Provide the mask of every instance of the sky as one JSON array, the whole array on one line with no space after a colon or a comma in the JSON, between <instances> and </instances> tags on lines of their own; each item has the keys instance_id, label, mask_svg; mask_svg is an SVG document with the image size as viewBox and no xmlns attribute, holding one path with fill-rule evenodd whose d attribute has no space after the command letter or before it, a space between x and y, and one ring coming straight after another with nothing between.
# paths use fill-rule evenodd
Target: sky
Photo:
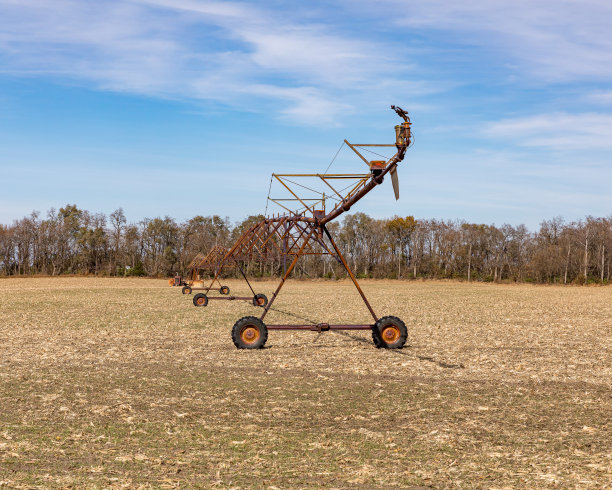
<instances>
[{"instance_id":1,"label":"sky","mask_svg":"<svg viewBox=\"0 0 612 490\"><path fill-rule=\"evenodd\" d=\"M93 212L110 213L121 206L130 222L167 215L181 222L197 215L228 217L232 223L265 211L271 173L324 172L340 148L329 172L363 172L366 166L341 145L343 139L360 143L392 143L398 118L389 105L399 105L410 113L415 141L398 169L401 200L394 200L390 182L385 182L352 208L377 218L412 215L418 218L456 219L496 225L523 223L535 231L542 220L561 215L567 220L612 215L612 3L606 0L563 1L483 0L409 2L397 0L285 2L281 1L131 0L0 0L0 223L9 224L36 210L42 214L70 203Z\"/></svg>"}]
</instances>

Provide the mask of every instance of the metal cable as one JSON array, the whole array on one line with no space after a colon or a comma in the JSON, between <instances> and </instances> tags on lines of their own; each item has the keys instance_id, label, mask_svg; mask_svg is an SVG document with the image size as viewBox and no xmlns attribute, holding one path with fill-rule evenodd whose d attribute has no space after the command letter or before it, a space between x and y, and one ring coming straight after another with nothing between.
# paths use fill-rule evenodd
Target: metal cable
<instances>
[{"instance_id":1,"label":"metal cable","mask_svg":"<svg viewBox=\"0 0 612 490\"><path fill-rule=\"evenodd\" d=\"M344 142L342 142L342 143L337 151L335 155L326 169L323 174L327 174L328 171L331 166L334 162L341 150L344 145Z\"/></svg>"},{"instance_id":2,"label":"metal cable","mask_svg":"<svg viewBox=\"0 0 612 490\"><path fill-rule=\"evenodd\" d=\"M320 195L322 196L326 194L324 193L308 187L304 185L300 184L285 177L283 177L283 179L295 185L303 188ZM332 195L325 195L331 199L334 199L338 201L339 201L339 199Z\"/></svg>"},{"instance_id":3,"label":"metal cable","mask_svg":"<svg viewBox=\"0 0 612 490\"><path fill-rule=\"evenodd\" d=\"M271 187L273 178L272 175L270 179L269 189L266 202L266 206L264 214L265 217L267 214L268 205L270 200Z\"/></svg>"},{"instance_id":4,"label":"metal cable","mask_svg":"<svg viewBox=\"0 0 612 490\"><path fill-rule=\"evenodd\" d=\"M356 185L355 182L351 182L350 184L343 188L338 191L340 193L344 192L347 189L351 187Z\"/></svg>"},{"instance_id":5,"label":"metal cable","mask_svg":"<svg viewBox=\"0 0 612 490\"><path fill-rule=\"evenodd\" d=\"M360 148L360 149L371 153L375 155L379 156L387 160L390 158L386 156L373 151L368 149L369 148L361 147Z\"/></svg>"}]
</instances>

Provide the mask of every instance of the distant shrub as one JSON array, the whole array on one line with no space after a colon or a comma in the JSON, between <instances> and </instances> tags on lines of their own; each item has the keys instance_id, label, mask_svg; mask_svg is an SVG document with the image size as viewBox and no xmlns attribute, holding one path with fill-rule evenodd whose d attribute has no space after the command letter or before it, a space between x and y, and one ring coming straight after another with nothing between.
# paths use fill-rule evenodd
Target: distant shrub
<instances>
[{"instance_id":1,"label":"distant shrub","mask_svg":"<svg viewBox=\"0 0 612 490\"><path fill-rule=\"evenodd\" d=\"M131 276L135 276L139 277L142 276L146 276L147 274L142 263L143 262L137 262L135 266L127 270L126 275Z\"/></svg>"}]
</instances>

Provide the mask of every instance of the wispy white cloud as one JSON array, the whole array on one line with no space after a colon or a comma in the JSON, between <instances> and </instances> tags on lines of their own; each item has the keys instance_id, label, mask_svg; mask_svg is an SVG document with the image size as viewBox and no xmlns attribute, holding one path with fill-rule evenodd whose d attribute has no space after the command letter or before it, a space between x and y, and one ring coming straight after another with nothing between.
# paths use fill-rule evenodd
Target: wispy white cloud
<instances>
[{"instance_id":1,"label":"wispy white cloud","mask_svg":"<svg viewBox=\"0 0 612 490\"><path fill-rule=\"evenodd\" d=\"M612 91L595 91L585 95L583 99L587 102L595 104L604 105L608 105L612 104Z\"/></svg>"},{"instance_id":2,"label":"wispy white cloud","mask_svg":"<svg viewBox=\"0 0 612 490\"><path fill-rule=\"evenodd\" d=\"M443 0L411 3L408 8L404 0L380 0L372 10L373 15L385 16L396 25L441 34L443 39L456 45L470 47L464 51L473 57L476 46L502 55L490 60L511 68L520 76L526 75L547 81L600 80L608 81L612 79L612 32L609 26L612 15L612 3L606 0L542 0L535 2L528 0L489 0L485 2L478 0L466 0L459 2L450 2ZM368 8L367 2L360 2L364 8Z\"/></svg>"},{"instance_id":3,"label":"wispy white cloud","mask_svg":"<svg viewBox=\"0 0 612 490\"><path fill-rule=\"evenodd\" d=\"M612 115L608 114L588 113L573 114L567 113L551 113L518 118L510 118L489 124L483 131L486 136L498 138L508 141L520 146L548 148L554 150L575 150L588 151L606 149L612 149Z\"/></svg>"},{"instance_id":4,"label":"wispy white cloud","mask_svg":"<svg viewBox=\"0 0 612 490\"><path fill-rule=\"evenodd\" d=\"M240 106L261 104L264 109L306 123L312 122L334 124L341 112L349 112L361 100L381 97L379 79L372 74L384 74L391 87L402 85L402 76L411 66L389 54L393 51L384 43L343 35L320 23L287 18L285 14L241 2L221 2L205 0L139 0L96 2L69 0L26 0L20 1L0 0L0 17L5 25L0 36L0 59L4 72L26 75L48 75L86 80L104 89L175 98L180 97L219 101L225 104ZM437 90L432 85L418 82L410 84L402 99ZM394 95L388 91L383 94L385 98Z\"/></svg>"}]
</instances>

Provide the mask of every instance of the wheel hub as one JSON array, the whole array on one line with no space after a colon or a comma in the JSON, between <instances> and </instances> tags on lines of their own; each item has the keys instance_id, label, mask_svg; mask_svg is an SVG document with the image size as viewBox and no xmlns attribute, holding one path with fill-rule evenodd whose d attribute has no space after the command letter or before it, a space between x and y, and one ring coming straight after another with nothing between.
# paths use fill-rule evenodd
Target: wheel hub
<instances>
[{"instance_id":1,"label":"wheel hub","mask_svg":"<svg viewBox=\"0 0 612 490\"><path fill-rule=\"evenodd\" d=\"M256 341L259 337L259 331L256 327L252 326L248 326L246 327L245 327L241 334L242 340L247 343L252 343Z\"/></svg>"},{"instance_id":2,"label":"wheel hub","mask_svg":"<svg viewBox=\"0 0 612 490\"><path fill-rule=\"evenodd\" d=\"M386 343L391 344L398 340L400 336L400 330L397 328L393 326L388 326L383 328L381 335L383 339Z\"/></svg>"}]
</instances>

